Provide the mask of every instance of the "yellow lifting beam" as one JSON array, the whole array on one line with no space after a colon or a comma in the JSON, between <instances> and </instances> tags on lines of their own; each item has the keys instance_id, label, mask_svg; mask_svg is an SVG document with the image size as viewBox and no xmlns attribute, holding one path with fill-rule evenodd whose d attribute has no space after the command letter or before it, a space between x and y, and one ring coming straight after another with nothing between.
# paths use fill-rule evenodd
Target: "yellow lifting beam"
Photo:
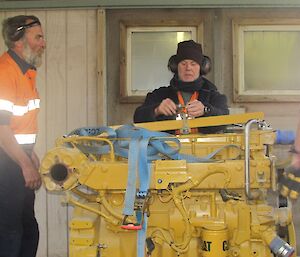
<instances>
[{"instance_id":1,"label":"yellow lifting beam","mask_svg":"<svg viewBox=\"0 0 300 257\"><path fill-rule=\"evenodd\" d=\"M247 122L252 119L263 120L264 118L264 112L254 112L252 113L235 114L229 115L214 116L208 117L203 117L192 119L187 120L189 128L205 127L214 126L234 124L242 124ZM183 120L167 120L165 121L148 122L142 123L137 123L133 125L154 131L171 130L181 129L183 126ZM115 129L116 129L122 125L114 125L116 126L110 126Z\"/></svg>"}]
</instances>

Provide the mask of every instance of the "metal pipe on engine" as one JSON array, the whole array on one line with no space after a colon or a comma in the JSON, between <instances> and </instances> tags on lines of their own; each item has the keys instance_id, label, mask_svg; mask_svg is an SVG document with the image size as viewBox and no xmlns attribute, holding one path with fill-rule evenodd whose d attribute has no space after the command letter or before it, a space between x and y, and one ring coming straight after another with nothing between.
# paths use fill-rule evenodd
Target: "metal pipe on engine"
<instances>
[{"instance_id":1,"label":"metal pipe on engine","mask_svg":"<svg viewBox=\"0 0 300 257\"><path fill-rule=\"evenodd\" d=\"M278 257L291 257L294 255L295 251L294 247L293 247L281 238L275 234L273 230L269 229L267 229L261 233L262 237L269 246L272 252Z\"/></svg>"},{"instance_id":2,"label":"metal pipe on engine","mask_svg":"<svg viewBox=\"0 0 300 257\"><path fill-rule=\"evenodd\" d=\"M254 119L248 121L245 126L244 147L245 145L245 159L244 163L245 167L245 192L247 199L251 200L252 199L254 198L250 190L250 129L252 124L254 123L259 124L259 120Z\"/></svg>"}]
</instances>

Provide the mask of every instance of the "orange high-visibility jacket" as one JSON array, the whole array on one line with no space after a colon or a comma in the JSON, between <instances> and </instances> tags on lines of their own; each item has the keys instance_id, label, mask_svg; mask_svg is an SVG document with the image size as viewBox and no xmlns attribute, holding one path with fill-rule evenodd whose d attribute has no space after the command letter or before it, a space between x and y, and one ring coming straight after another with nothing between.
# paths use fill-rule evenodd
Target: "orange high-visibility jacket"
<instances>
[{"instance_id":1,"label":"orange high-visibility jacket","mask_svg":"<svg viewBox=\"0 0 300 257\"><path fill-rule=\"evenodd\" d=\"M36 70L28 69L25 74L22 71L19 66L7 52L0 57L0 111L6 111L11 113L10 126L19 144L31 144L35 143L37 131L37 115L40 104L40 99L36 87Z\"/></svg>"}]
</instances>

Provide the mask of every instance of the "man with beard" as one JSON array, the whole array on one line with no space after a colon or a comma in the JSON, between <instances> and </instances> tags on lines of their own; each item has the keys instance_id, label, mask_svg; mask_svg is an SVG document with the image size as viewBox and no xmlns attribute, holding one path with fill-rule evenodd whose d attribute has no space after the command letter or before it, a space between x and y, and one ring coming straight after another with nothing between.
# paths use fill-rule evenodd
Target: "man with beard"
<instances>
[{"instance_id":1,"label":"man with beard","mask_svg":"<svg viewBox=\"0 0 300 257\"><path fill-rule=\"evenodd\" d=\"M41 186L41 179L38 171L39 167L39 160L33 148L36 140L37 130L37 115L39 108L40 99L35 85L36 77L36 67L41 66L41 58L45 48L46 44L40 22L38 18L34 16L21 15L8 18L3 21L2 34L6 45L9 49L0 58L0 204L1 208L0 215L0 257L32 257L36 256L39 237L38 225L35 218L34 209L35 190Z\"/></svg>"},{"instance_id":2,"label":"man with beard","mask_svg":"<svg viewBox=\"0 0 300 257\"><path fill-rule=\"evenodd\" d=\"M180 119L182 115L178 115L178 108L182 109L188 118L205 117L209 116L226 115L229 113L226 96L219 93L216 86L211 82L202 76L201 70L203 61L202 49L201 45L191 40L178 43L177 53L174 57L175 67L174 71L174 76L170 82L170 86L166 87L161 87L147 94L144 103L135 110L134 118L134 122L146 122L177 119ZM222 129L222 126L199 128L199 131L203 133L214 133Z\"/></svg>"}]
</instances>

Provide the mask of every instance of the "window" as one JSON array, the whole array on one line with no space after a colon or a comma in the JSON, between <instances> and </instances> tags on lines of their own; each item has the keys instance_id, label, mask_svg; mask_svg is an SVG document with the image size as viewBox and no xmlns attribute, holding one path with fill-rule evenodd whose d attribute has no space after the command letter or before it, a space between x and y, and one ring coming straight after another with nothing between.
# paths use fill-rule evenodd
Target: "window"
<instances>
[{"instance_id":1,"label":"window","mask_svg":"<svg viewBox=\"0 0 300 257\"><path fill-rule=\"evenodd\" d=\"M281 101L300 101L300 74L299 70L300 64L300 53L299 49L300 41L300 20L283 20L279 19L269 20L248 20L233 21L233 26L234 40L233 44L234 57L233 61L234 67L234 100L238 102Z\"/></svg>"},{"instance_id":2,"label":"window","mask_svg":"<svg viewBox=\"0 0 300 257\"><path fill-rule=\"evenodd\" d=\"M176 53L177 47L177 43L186 40L192 39L198 41L198 35L200 32L202 37L202 29L198 25L190 26L130 26L125 23L121 23L121 63L120 89L121 95L121 101L126 102L142 102L146 94L156 88L169 85L169 82L173 75L167 68L169 58Z\"/></svg>"}]
</instances>

